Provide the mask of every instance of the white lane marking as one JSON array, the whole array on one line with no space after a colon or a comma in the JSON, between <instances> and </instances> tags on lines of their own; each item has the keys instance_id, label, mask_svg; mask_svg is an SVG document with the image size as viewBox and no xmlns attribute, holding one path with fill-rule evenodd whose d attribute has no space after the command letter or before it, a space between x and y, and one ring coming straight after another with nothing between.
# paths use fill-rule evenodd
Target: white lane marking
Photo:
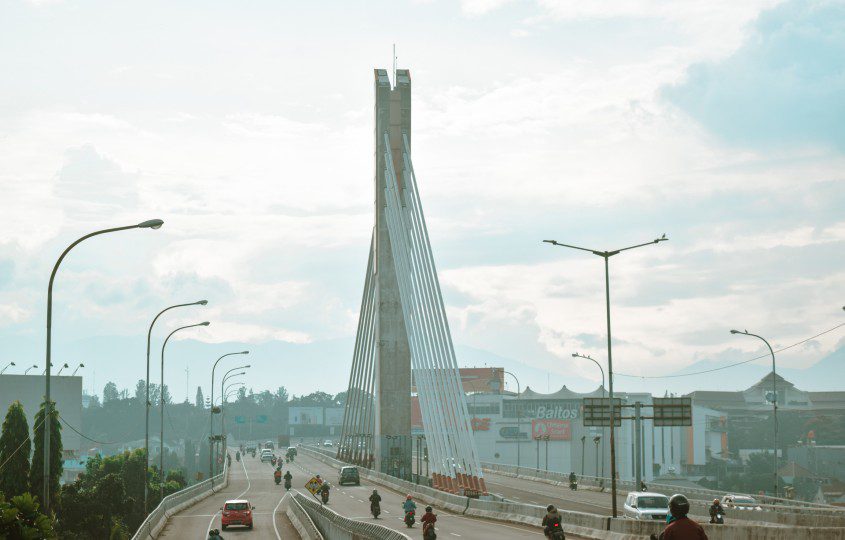
<instances>
[{"instance_id":1,"label":"white lane marking","mask_svg":"<svg viewBox=\"0 0 845 540\"><path fill-rule=\"evenodd\" d=\"M276 506L273 511L272 518L274 531L278 540L281 540L281 536L278 530L276 522L276 514L279 507L282 503L289 493L286 492L281 498Z\"/></svg>"},{"instance_id":2,"label":"white lane marking","mask_svg":"<svg viewBox=\"0 0 845 540\"><path fill-rule=\"evenodd\" d=\"M449 533L452 535L458 537L459 537L462 535L452 532Z\"/></svg>"},{"instance_id":3,"label":"white lane marking","mask_svg":"<svg viewBox=\"0 0 845 540\"><path fill-rule=\"evenodd\" d=\"M240 499L247 493L251 487L251 482L245 466L244 460L241 460L240 462L247 480L248 484L247 488L236 498ZM221 513L218 510L211 518L206 534L207 538L212 527L214 521L217 515Z\"/></svg>"}]
</instances>

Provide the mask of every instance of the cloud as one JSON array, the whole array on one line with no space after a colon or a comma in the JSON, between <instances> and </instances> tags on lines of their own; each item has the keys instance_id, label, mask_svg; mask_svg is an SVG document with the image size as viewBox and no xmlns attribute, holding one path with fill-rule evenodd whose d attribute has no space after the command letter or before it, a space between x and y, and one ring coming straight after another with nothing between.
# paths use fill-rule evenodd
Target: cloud
<instances>
[{"instance_id":1,"label":"cloud","mask_svg":"<svg viewBox=\"0 0 845 540\"><path fill-rule=\"evenodd\" d=\"M513 0L461 0L461 8L464 13L471 16L478 16L486 14L499 9L509 3L513 2Z\"/></svg>"},{"instance_id":2,"label":"cloud","mask_svg":"<svg viewBox=\"0 0 845 540\"><path fill-rule=\"evenodd\" d=\"M845 6L840 2L809 0L793 0L761 14L745 44L725 60L692 65L683 82L665 89L664 96L729 144L739 144L756 148L819 145L845 149L845 14Z\"/></svg>"}]
</instances>

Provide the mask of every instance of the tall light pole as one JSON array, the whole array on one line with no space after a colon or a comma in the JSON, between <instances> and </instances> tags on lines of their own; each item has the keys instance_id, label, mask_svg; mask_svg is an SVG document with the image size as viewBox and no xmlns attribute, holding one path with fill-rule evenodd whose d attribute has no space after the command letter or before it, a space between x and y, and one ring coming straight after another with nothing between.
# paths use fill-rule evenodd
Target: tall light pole
<instances>
[{"instance_id":1,"label":"tall light pole","mask_svg":"<svg viewBox=\"0 0 845 540\"><path fill-rule=\"evenodd\" d=\"M50 450L50 444L52 408L51 395L51 341L52 319L52 297L54 281L61 262L74 247L85 240L94 236L115 232L139 228L158 229L163 225L163 221L159 219L153 219L134 225L112 228L96 231L83 236L72 243L64 250L56 262L50 276L48 287L47 301L46 342L46 365L45 392L45 413L43 449L43 497L42 506L46 515L50 515Z\"/></svg>"},{"instance_id":2,"label":"tall light pole","mask_svg":"<svg viewBox=\"0 0 845 540\"><path fill-rule=\"evenodd\" d=\"M214 362L211 374L211 391L210 424L209 447L209 478L213 478L213 444L212 440L213 434L214 395L214 390L215 386L214 381L216 367L221 360L229 356L238 355L245 355L250 354L248 350L245 351L228 353L221 356ZM212 489L213 487L213 479L212 481Z\"/></svg>"},{"instance_id":3,"label":"tall light pole","mask_svg":"<svg viewBox=\"0 0 845 540\"><path fill-rule=\"evenodd\" d=\"M224 392L219 396L220 402L221 426L221 442L226 439L223 435L225 418L225 410L224 405L230 396L234 395L238 392L239 388L245 386L244 382L237 381L226 386ZM246 373L244 372L238 374L234 374L232 377ZM221 456L225 454L225 448L224 451L220 453ZM210 447L214 445L210 441ZM219 445L217 449L221 449ZM235 387L235 389L231 388Z\"/></svg>"},{"instance_id":4,"label":"tall light pole","mask_svg":"<svg viewBox=\"0 0 845 540\"><path fill-rule=\"evenodd\" d=\"M583 355L577 352L572 354L572 357L590 360L597 365L600 370L602 378L602 396L604 399L606 390L605 385L605 376L604 371L600 363L588 355ZM602 444L602 469L604 464L605 450L605 446L606 445ZM602 435L604 435L604 430L602 427ZM598 448L598 441L595 442ZM597 460L598 458L598 454L596 454ZM598 469L598 463L597 465L597 471Z\"/></svg>"},{"instance_id":5,"label":"tall light pole","mask_svg":"<svg viewBox=\"0 0 845 540\"><path fill-rule=\"evenodd\" d=\"M148 501L148 483L147 476L149 468L149 433L150 411L151 406L150 399L150 361L151 335L154 325L160 316L172 309L189 306L198 305L207 305L207 300L201 300L196 302L172 305L160 311L153 319L148 330L146 354L146 379L145 418L145 467L143 472L144 486L144 508L145 514L149 514Z\"/></svg>"},{"instance_id":6,"label":"tall light pole","mask_svg":"<svg viewBox=\"0 0 845 540\"><path fill-rule=\"evenodd\" d=\"M221 438L225 440L225 432L224 417L222 409L226 394L224 387L225 382L229 379L238 376L245 375L246 372L244 371L237 373L231 373L234 371L241 369L247 369L251 367L250 365L243 365L231 369L225 373L221 381L221 394L224 398L221 402ZM225 448L224 444L221 448Z\"/></svg>"},{"instance_id":7,"label":"tall light pole","mask_svg":"<svg viewBox=\"0 0 845 540\"><path fill-rule=\"evenodd\" d=\"M606 312L608 363L608 395L610 402L610 450L611 472L612 510L612 517L617 517L617 497L616 474L615 443L615 409L614 404L612 357L609 287L609 258L622 252L669 240L664 233L661 237L648 242L610 251L602 251L560 243L554 240L544 240L543 242L562 247L588 252L604 258L605 276Z\"/></svg>"},{"instance_id":8,"label":"tall light pole","mask_svg":"<svg viewBox=\"0 0 845 540\"><path fill-rule=\"evenodd\" d=\"M518 429L517 434L517 475L519 471L521 460L521 421L522 417L521 394L521 389L519 380L514 374L506 370L501 370L506 374L511 375L515 379L517 386L517 425Z\"/></svg>"},{"instance_id":9,"label":"tall light pole","mask_svg":"<svg viewBox=\"0 0 845 540\"><path fill-rule=\"evenodd\" d=\"M85 368L84 363L80 363L74 370L71 375L71 376L75 376L77 372L80 368Z\"/></svg>"},{"instance_id":10,"label":"tall light pole","mask_svg":"<svg viewBox=\"0 0 845 540\"><path fill-rule=\"evenodd\" d=\"M164 464L163 442L164 436L164 419L165 397L164 392L165 388L164 377L164 355L166 346L170 338L176 333L184 329L202 326L209 326L211 322L205 321L205 322L184 326L177 328L170 333L164 341L161 351L161 373L160 388L159 392L160 396L160 474L160 499L163 498L164 484L165 475L163 466Z\"/></svg>"},{"instance_id":11,"label":"tall light pole","mask_svg":"<svg viewBox=\"0 0 845 540\"><path fill-rule=\"evenodd\" d=\"M33 364L33 365L27 368L24 373L25 375L29 373L27 372L32 369L37 369L38 367L37 365Z\"/></svg>"},{"instance_id":12,"label":"tall light pole","mask_svg":"<svg viewBox=\"0 0 845 540\"><path fill-rule=\"evenodd\" d=\"M12 361L11 361L1 370L0 371L0 375L1 375L5 372L8 367L17 365Z\"/></svg>"},{"instance_id":13,"label":"tall light pole","mask_svg":"<svg viewBox=\"0 0 845 540\"><path fill-rule=\"evenodd\" d=\"M758 338L764 342L769 349L772 359L772 390L773 426L773 447L774 451L773 462L773 475L774 497L778 497L778 444L777 446L778 434L777 405L776 372L776 366L775 355L771 346L765 338L756 334L750 333L747 330L741 331L733 329L729 331L732 334L741 334Z\"/></svg>"}]
</instances>

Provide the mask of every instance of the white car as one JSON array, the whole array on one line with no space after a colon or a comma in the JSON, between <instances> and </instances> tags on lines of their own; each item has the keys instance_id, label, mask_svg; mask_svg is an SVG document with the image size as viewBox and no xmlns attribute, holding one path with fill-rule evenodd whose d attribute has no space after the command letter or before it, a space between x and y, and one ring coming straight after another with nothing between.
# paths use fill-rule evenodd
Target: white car
<instances>
[{"instance_id":1,"label":"white car","mask_svg":"<svg viewBox=\"0 0 845 540\"><path fill-rule=\"evenodd\" d=\"M261 462L269 462L271 461L273 457L273 453L271 450L267 449L263 449L261 452L260 459Z\"/></svg>"},{"instance_id":2,"label":"white car","mask_svg":"<svg viewBox=\"0 0 845 540\"><path fill-rule=\"evenodd\" d=\"M736 495L730 494L723 497L721 502L726 509L731 508L742 510L751 510L762 511L762 509L754 498L746 495Z\"/></svg>"},{"instance_id":3,"label":"white car","mask_svg":"<svg viewBox=\"0 0 845 540\"><path fill-rule=\"evenodd\" d=\"M325 440L323 444L324 447L332 447L333 445L332 441L330 440Z\"/></svg>"},{"instance_id":4,"label":"white car","mask_svg":"<svg viewBox=\"0 0 845 540\"><path fill-rule=\"evenodd\" d=\"M623 515L627 518L639 520L660 520L665 521L669 510L669 498L663 494L647 492L630 492L627 497L623 509Z\"/></svg>"}]
</instances>

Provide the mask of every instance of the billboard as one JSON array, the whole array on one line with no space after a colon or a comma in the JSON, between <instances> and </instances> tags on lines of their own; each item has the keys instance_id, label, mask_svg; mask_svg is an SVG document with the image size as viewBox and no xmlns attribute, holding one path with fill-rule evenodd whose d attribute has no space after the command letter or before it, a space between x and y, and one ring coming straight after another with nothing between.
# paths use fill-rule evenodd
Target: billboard
<instances>
[{"instance_id":1,"label":"billboard","mask_svg":"<svg viewBox=\"0 0 845 540\"><path fill-rule=\"evenodd\" d=\"M323 425L323 407L289 407L289 425Z\"/></svg>"},{"instance_id":2,"label":"billboard","mask_svg":"<svg viewBox=\"0 0 845 540\"><path fill-rule=\"evenodd\" d=\"M502 414L504 418L525 418L542 419L573 420L580 417L581 401L577 400L545 399L507 399L503 401L503 407ZM521 408L521 416L519 413Z\"/></svg>"},{"instance_id":3,"label":"billboard","mask_svg":"<svg viewBox=\"0 0 845 540\"><path fill-rule=\"evenodd\" d=\"M532 419L532 439L544 439L548 435L548 440L567 441L571 440L571 428L569 420L547 419Z\"/></svg>"}]
</instances>

